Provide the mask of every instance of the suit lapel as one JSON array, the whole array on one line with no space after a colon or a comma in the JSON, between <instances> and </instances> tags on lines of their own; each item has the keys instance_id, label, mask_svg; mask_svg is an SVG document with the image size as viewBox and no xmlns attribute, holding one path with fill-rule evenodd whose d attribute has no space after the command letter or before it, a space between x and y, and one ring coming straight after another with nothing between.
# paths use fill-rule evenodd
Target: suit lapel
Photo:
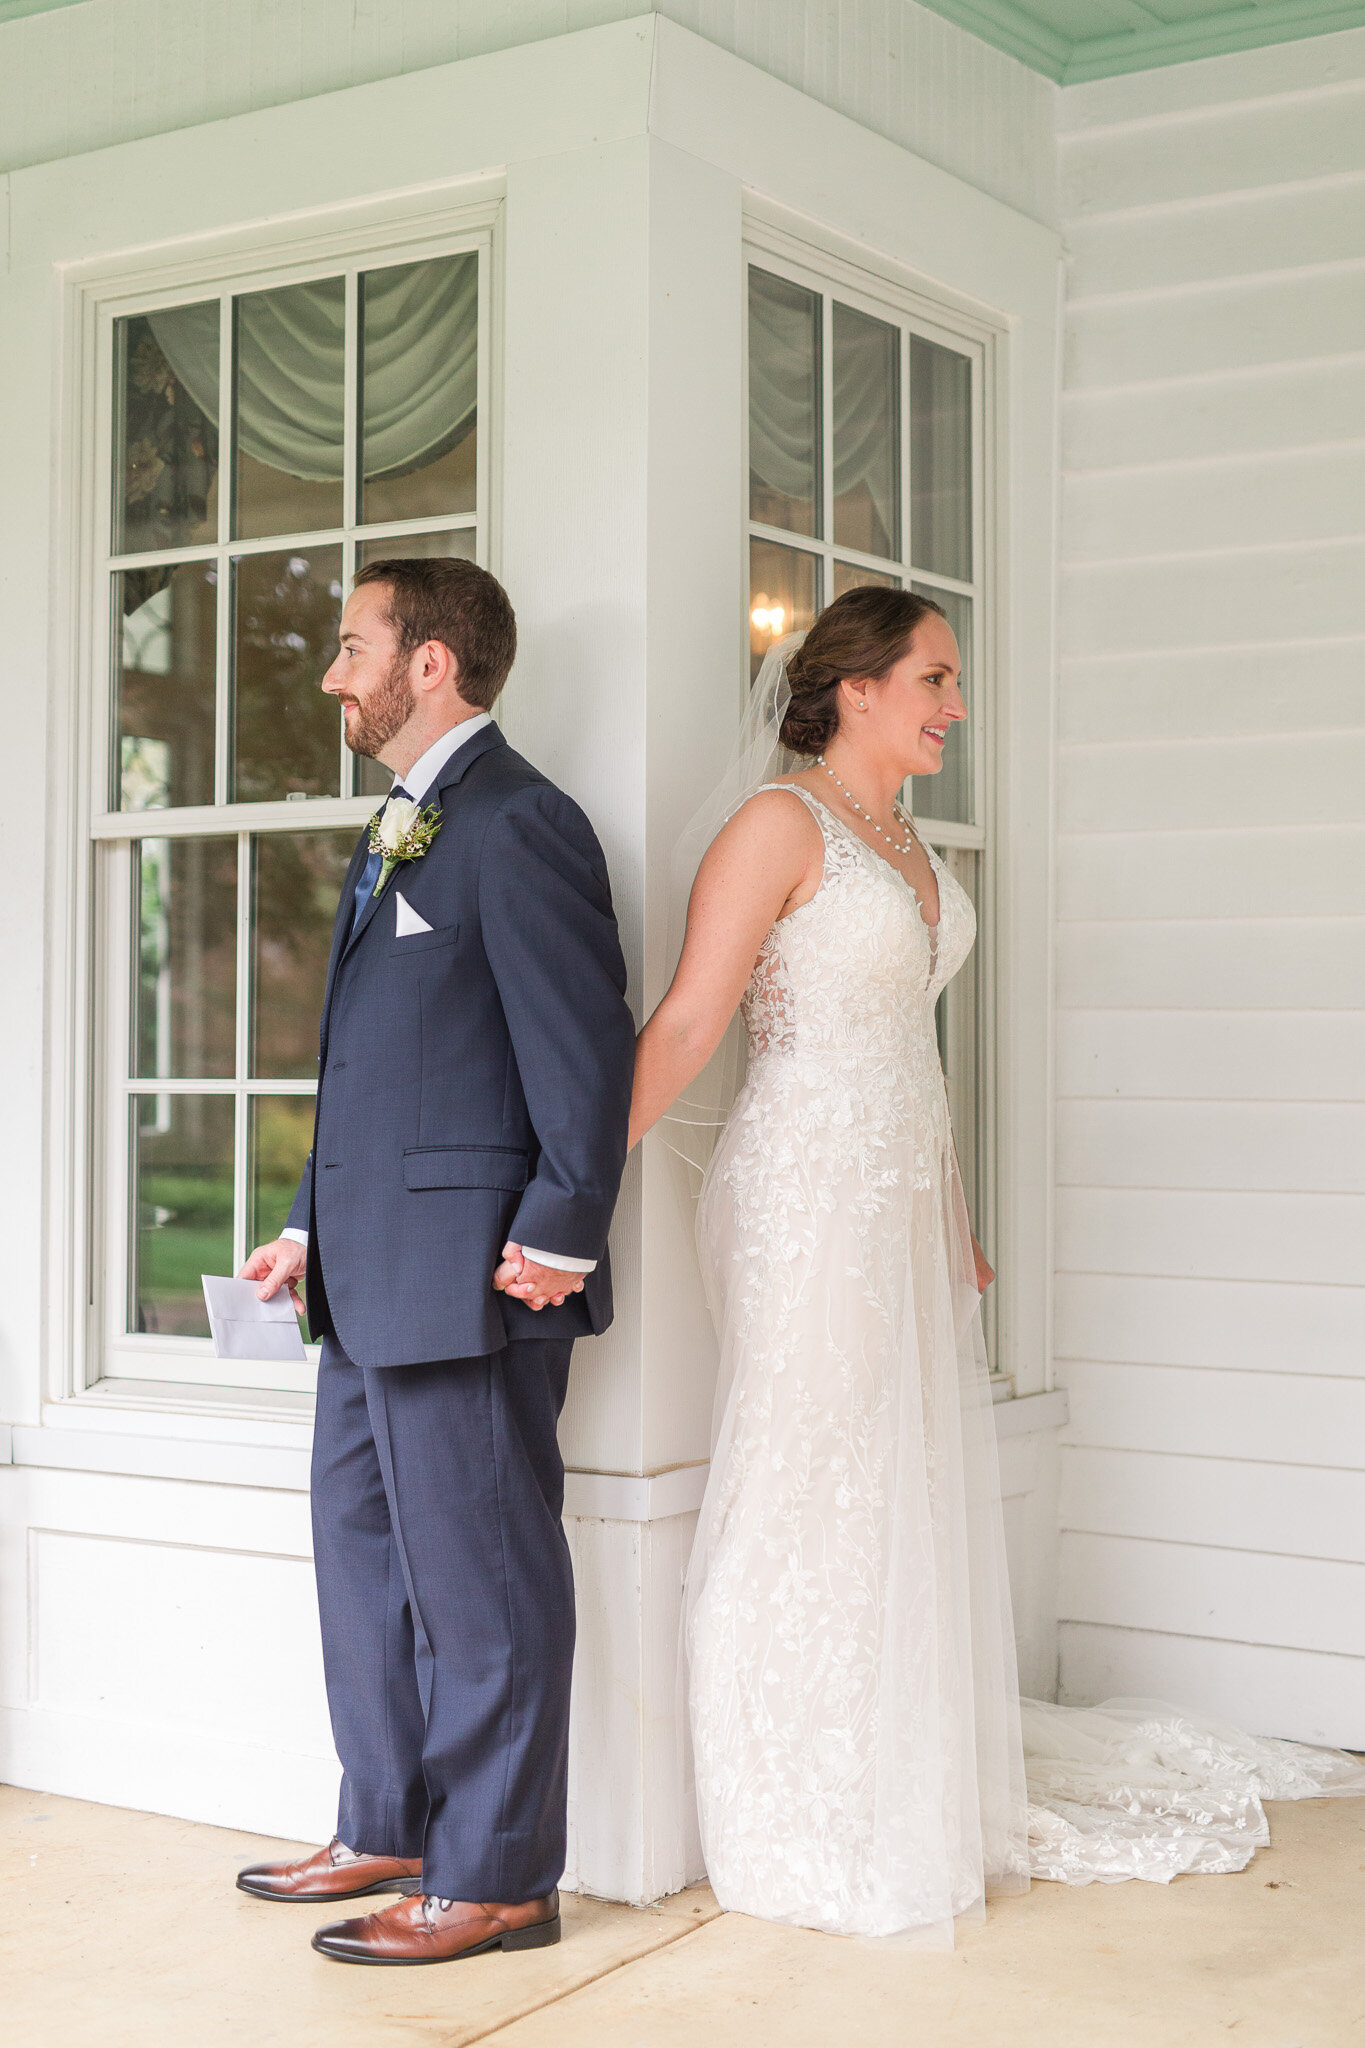
<instances>
[{"instance_id":1,"label":"suit lapel","mask_svg":"<svg viewBox=\"0 0 1365 2048\"><path fill-rule=\"evenodd\" d=\"M340 896L331 943L320 1023L320 1045L325 1049L330 1008L339 966L347 945L347 938L354 913L354 892L369 852L368 825L363 831L351 858Z\"/></svg>"}]
</instances>

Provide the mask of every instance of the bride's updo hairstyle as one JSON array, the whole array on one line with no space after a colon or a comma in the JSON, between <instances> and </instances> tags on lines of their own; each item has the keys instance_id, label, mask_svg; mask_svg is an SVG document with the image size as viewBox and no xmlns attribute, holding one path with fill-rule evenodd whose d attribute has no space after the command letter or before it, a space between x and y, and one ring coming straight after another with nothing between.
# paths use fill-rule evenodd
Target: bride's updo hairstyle
<instances>
[{"instance_id":1,"label":"bride's updo hairstyle","mask_svg":"<svg viewBox=\"0 0 1365 2048\"><path fill-rule=\"evenodd\" d=\"M839 684L847 678L883 679L908 650L916 629L927 615L947 616L939 604L918 594L862 585L843 593L822 611L785 667L792 698L779 732L782 745L797 754L815 756L824 751L840 724Z\"/></svg>"}]
</instances>

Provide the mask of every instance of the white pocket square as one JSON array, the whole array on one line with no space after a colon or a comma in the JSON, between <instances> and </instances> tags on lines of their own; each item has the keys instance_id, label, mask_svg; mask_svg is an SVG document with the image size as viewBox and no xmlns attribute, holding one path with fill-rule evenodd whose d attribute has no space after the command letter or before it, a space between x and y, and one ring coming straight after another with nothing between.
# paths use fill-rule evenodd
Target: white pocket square
<instances>
[{"instance_id":1,"label":"white pocket square","mask_svg":"<svg viewBox=\"0 0 1365 2048\"><path fill-rule=\"evenodd\" d=\"M429 932L434 928L414 911L400 891L396 893L396 937L402 937Z\"/></svg>"}]
</instances>

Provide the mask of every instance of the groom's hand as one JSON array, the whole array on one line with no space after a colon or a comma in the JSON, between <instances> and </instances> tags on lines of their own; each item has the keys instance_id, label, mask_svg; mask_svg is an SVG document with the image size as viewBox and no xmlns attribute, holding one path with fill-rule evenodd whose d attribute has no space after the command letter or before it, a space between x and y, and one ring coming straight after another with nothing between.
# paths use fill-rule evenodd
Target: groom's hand
<instances>
[{"instance_id":1,"label":"groom's hand","mask_svg":"<svg viewBox=\"0 0 1365 2048\"><path fill-rule=\"evenodd\" d=\"M561 1306L569 1294L583 1291L583 1275L539 1264L527 1257L519 1245L510 1242L504 1246L503 1261L495 1271L493 1282L495 1288L523 1301L537 1311L548 1305Z\"/></svg>"},{"instance_id":2,"label":"groom's hand","mask_svg":"<svg viewBox=\"0 0 1365 2048\"><path fill-rule=\"evenodd\" d=\"M293 1239L281 1238L257 1248L246 1261L238 1277L261 1282L257 1290L259 1298L267 1300L273 1297L281 1287L287 1286L296 1312L301 1315L305 1312L303 1301L299 1294L297 1284L305 1276L307 1261L307 1248Z\"/></svg>"}]
</instances>

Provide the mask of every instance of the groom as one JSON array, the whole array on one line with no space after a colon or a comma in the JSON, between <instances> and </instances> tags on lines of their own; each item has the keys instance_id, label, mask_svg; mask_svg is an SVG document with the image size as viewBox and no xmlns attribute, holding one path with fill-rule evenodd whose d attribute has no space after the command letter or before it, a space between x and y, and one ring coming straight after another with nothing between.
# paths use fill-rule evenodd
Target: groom
<instances>
[{"instance_id":1,"label":"groom","mask_svg":"<svg viewBox=\"0 0 1365 2048\"><path fill-rule=\"evenodd\" d=\"M564 1865L567 1731L575 1614L556 1433L575 1336L605 1329L613 1311L605 1242L625 1158L634 1035L604 857L582 811L507 744L489 715L515 656L514 612L496 579L465 560L386 560L362 569L343 615L339 654L321 686L341 701L348 746L389 766L397 777L373 835L362 835L341 893L323 1002L314 1144L283 1236L255 1250L243 1270L265 1298L306 1278L309 1318L322 1343L311 1485L316 1567L328 1700L343 1777L336 1839L311 1858L243 1870L239 1887L262 1898L332 1902L396 1891L396 1903L320 1929L312 1946L340 1961L412 1965L559 1940L557 1884Z\"/></svg>"}]
</instances>

